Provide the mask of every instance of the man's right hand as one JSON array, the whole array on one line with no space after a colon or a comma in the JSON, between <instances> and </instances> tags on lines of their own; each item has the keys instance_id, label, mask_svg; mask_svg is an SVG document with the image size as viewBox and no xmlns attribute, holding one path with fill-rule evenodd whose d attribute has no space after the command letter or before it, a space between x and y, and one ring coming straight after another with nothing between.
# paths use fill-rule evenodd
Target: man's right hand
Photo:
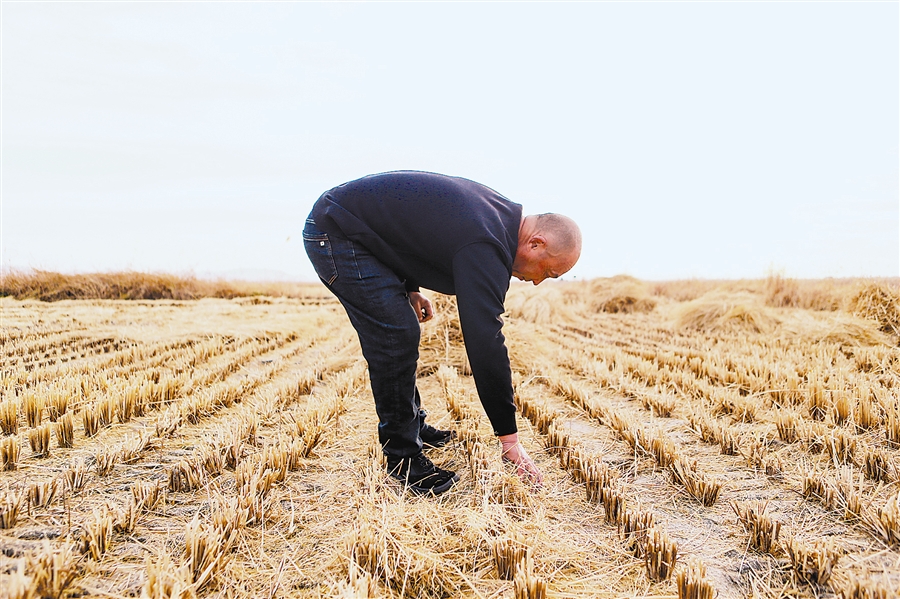
<instances>
[{"instance_id":1,"label":"man's right hand","mask_svg":"<svg viewBox=\"0 0 900 599\"><path fill-rule=\"evenodd\" d=\"M540 487L544 478L532 459L527 453L524 447L519 443L517 433L498 437L502 444L502 460L516 465L516 473L523 481L528 482L536 486Z\"/></svg>"}]
</instances>

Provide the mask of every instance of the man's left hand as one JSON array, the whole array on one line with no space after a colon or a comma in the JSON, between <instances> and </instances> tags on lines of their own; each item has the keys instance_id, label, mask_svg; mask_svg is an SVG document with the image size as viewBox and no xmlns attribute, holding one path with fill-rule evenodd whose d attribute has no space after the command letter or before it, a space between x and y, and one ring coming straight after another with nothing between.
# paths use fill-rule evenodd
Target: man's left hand
<instances>
[{"instance_id":1,"label":"man's left hand","mask_svg":"<svg viewBox=\"0 0 900 599\"><path fill-rule=\"evenodd\" d=\"M434 314L432 305L429 299L420 293L413 291L408 293L409 302L415 311L418 318L419 322L426 322L432 319Z\"/></svg>"}]
</instances>

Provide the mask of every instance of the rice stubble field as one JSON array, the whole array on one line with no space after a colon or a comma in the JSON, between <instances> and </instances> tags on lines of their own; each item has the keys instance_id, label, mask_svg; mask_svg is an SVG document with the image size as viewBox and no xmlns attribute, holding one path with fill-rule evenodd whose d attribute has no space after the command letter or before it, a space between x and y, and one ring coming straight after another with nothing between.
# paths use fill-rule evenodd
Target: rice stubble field
<instances>
[{"instance_id":1,"label":"rice stubble field","mask_svg":"<svg viewBox=\"0 0 900 599\"><path fill-rule=\"evenodd\" d=\"M427 453L439 465L457 470L462 481L440 497L415 497L385 475L366 370L353 329L338 303L316 285L297 297L259 296L186 300L67 300L54 302L1 298L0 445L0 597L517 597L839 597L860 599L896 597L900 588L900 310L896 282L795 282L779 279L742 283L679 282L654 284L623 277L577 283L512 285L503 326L511 356L521 439L545 475L543 488L531 488L500 462L498 444L477 399L452 298L435 295L436 318L422 327L419 386L430 423L459 432L456 443Z\"/></svg>"}]
</instances>

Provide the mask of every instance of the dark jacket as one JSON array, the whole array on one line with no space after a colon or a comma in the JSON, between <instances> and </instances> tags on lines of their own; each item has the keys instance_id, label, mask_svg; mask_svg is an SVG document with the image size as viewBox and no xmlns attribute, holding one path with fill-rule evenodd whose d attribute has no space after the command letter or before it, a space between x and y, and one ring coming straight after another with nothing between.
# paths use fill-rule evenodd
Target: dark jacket
<instances>
[{"instance_id":1,"label":"dark jacket","mask_svg":"<svg viewBox=\"0 0 900 599\"><path fill-rule=\"evenodd\" d=\"M320 196L311 214L318 227L327 233L346 237L363 245L404 280L408 291L417 290L419 286L456 296L464 341L480 399L496 433L500 435L516 432L509 360L501 327L505 296L508 290L523 209L488 187L465 179L423 172L399 171L368 176L336 187Z\"/></svg>"}]
</instances>

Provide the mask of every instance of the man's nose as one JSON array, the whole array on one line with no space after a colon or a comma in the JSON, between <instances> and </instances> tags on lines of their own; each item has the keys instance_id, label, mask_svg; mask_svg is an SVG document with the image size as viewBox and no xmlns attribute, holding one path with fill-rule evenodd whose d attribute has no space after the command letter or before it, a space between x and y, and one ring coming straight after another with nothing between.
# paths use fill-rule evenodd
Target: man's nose
<instances>
[{"instance_id":1,"label":"man's nose","mask_svg":"<svg viewBox=\"0 0 900 599\"><path fill-rule=\"evenodd\" d=\"M541 278L539 279L534 279L533 281L533 285L537 286L538 285L544 280L545 280L545 278Z\"/></svg>"}]
</instances>

